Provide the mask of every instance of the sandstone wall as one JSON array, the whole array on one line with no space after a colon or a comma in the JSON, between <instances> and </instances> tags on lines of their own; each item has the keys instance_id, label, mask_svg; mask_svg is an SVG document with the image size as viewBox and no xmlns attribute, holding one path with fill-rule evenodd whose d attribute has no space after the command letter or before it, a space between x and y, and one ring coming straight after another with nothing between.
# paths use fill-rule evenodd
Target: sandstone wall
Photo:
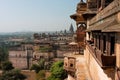
<instances>
[{"instance_id":1,"label":"sandstone wall","mask_svg":"<svg viewBox=\"0 0 120 80\"><path fill-rule=\"evenodd\" d=\"M86 48L84 55L86 61L87 67L91 76L92 80L113 80L109 77L108 76L104 71L99 65L96 61L94 57L90 54L89 50ZM113 72L113 74L114 74L114 73Z\"/></svg>"}]
</instances>

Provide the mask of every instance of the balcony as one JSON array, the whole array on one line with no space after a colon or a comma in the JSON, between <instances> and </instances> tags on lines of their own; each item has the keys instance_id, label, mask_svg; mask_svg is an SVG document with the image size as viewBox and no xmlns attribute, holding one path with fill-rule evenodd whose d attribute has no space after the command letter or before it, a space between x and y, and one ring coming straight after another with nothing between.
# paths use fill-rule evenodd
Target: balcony
<instances>
[{"instance_id":1,"label":"balcony","mask_svg":"<svg viewBox=\"0 0 120 80\"><path fill-rule=\"evenodd\" d=\"M90 20L90 25L91 25L100 21L114 14L115 14L120 11L120 0L114 0L114 1L109 4L109 5L99 12L98 13L95 17L92 17L94 18Z\"/></svg>"},{"instance_id":2,"label":"balcony","mask_svg":"<svg viewBox=\"0 0 120 80\"><path fill-rule=\"evenodd\" d=\"M102 68L113 67L115 67L116 61L116 56L111 56L103 54L100 50L96 49L94 45L92 43L88 42L86 42L87 45L86 46L92 55L98 63Z\"/></svg>"},{"instance_id":3,"label":"balcony","mask_svg":"<svg viewBox=\"0 0 120 80\"><path fill-rule=\"evenodd\" d=\"M64 60L64 69L69 72L75 72L76 71L75 67L76 59L73 57L65 57Z\"/></svg>"},{"instance_id":4,"label":"balcony","mask_svg":"<svg viewBox=\"0 0 120 80\"><path fill-rule=\"evenodd\" d=\"M118 67L116 70L116 80L120 80L120 69Z\"/></svg>"}]
</instances>

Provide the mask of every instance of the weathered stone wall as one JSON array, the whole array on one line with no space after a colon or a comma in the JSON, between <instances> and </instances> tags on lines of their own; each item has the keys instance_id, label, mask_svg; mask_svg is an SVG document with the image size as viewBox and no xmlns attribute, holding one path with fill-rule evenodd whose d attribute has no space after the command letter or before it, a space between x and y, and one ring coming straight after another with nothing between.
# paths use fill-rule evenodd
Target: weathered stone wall
<instances>
[{"instance_id":1,"label":"weathered stone wall","mask_svg":"<svg viewBox=\"0 0 120 80\"><path fill-rule=\"evenodd\" d=\"M86 49L84 54L87 66L88 69L91 76L92 80L114 80L109 77L108 78L109 73L108 75L104 73L107 72L103 70L96 61L94 57L92 56L87 47L86 48ZM114 76L114 73L111 74L110 72L111 76L113 74Z\"/></svg>"},{"instance_id":2,"label":"weathered stone wall","mask_svg":"<svg viewBox=\"0 0 120 80\"><path fill-rule=\"evenodd\" d=\"M120 68L120 33L116 33L115 37L116 35L116 39L115 50L116 56L116 67L119 68ZM118 74L116 69L116 72L115 77L116 75L115 80L119 80L119 77L117 76L120 76L119 72L120 72L119 70Z\"/></svg>"},{"instance_id":3,"label":"weathered stone wall","mask_svg":"<svg viewBox=\"0 0 120 80\"><path fill-rule=\"evenodd\" d=\"M116 42L115 47L116 59L116 65L119 69L120 67L120 33L117 33L116 36Z\"/></svg>"},{"instance_id":4,"label":"weathered stone wall","mask_svg":"<svg viewBox=\"0 0 120 80\"><path fill-rule=\"evenodd\" d=\"M11 61L14 67L20 69L26 69L28 67L27 64L27 55L25 51L9 51L9 61Z\"/></svg>"}]
</instances>

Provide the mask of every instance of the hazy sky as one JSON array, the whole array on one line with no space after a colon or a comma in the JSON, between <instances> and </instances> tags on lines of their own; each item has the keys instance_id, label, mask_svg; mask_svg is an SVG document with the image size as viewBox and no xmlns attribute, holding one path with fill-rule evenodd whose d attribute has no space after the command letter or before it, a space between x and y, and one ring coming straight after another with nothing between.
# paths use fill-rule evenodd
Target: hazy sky
<instances>
[{"instance_id":1,"label":"hazy sky","mask_svg":"<svg viewBox=\"0 0 120 80\"><path fill-rule=\"evenodd\" d=\"M76 27L75 25L75 21L74 21L69 17L70 15L75 13L77 3L81 0L0 0L0 32L8 32L25 31L53 31L58 30L56 31L67 29L69 29L71 23L73 23L73 26Z\"/></svg>"}]
</instances>

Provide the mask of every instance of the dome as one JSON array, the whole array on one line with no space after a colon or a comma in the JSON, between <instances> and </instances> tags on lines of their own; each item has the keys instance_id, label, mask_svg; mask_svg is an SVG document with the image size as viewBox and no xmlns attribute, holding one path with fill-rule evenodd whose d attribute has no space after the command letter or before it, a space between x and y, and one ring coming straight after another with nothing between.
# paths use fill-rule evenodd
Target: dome
<instances>
[{"instance_id":1,"label":"dome","mask_svg":"<svg viewBox=\"0 0 120 80\"><path fill-rule=\"evenodd\" d=\"M85 2L82 0L77 4L77 11L81 10L85 10L87 6Z\"/></svg>"},{"instance_id":2,"label":"dome","mask_svg":"<svg viewBox=\"0 0 120 80\"><path fill-rule=\"evenodd\" d=\"M86 5L86 3L82 0L77 4L80 5Z\"/></svg>"}]
</instances>

